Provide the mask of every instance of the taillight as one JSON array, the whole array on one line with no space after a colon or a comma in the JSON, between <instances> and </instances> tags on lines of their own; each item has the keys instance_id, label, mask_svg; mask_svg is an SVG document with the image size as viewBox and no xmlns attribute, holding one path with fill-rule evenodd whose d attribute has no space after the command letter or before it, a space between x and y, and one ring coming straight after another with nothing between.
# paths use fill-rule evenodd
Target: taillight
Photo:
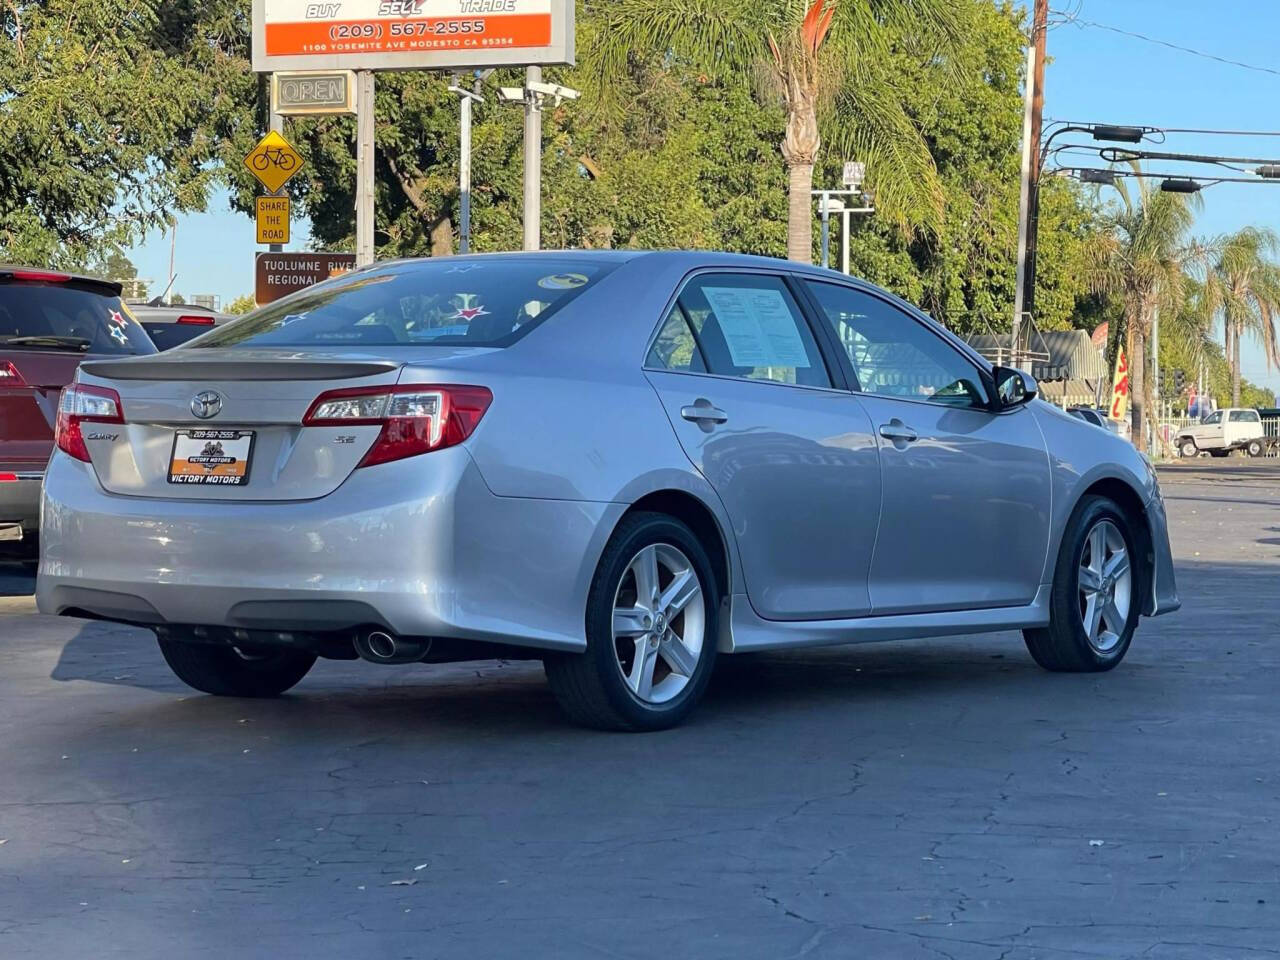
<instances>
[{"instance_id":1,"label":"taillight","mask_svg":"<svg viewBox=\"0 0 1280 960\"><path fill-rule=\"evenodd\" d=\"M14 365L8 361L0 361L0 386L21 386L25 385L25 381Z\"/></svg>"},{"instance_id":2,"label":"taillight","mask_svg":"<svg viewBox=\"0 0 1280 960\"><path fill-rule=\"evenodd\" d=\"M115 390L83 384L71 384L63 389L60 396L55 431L55 442L57 447L76 459L86 462L91 460L81 429L82 423L124 424L119 394Z\"/></svg>"},{"instance_id":3,"label":"taillight","mask_svg":"<svg viewBox=\"0 0 1280 960\"><path fill-rule=\"evenodd\" d=\"M177 318L176 323L186 325L212 326L215 325L215 318L205 315L182 315Z\"/></svg>"},{"instance_id":4,"label":"taillight","mask_svg":"<svg viewBox=\"0 0 1280 960\"><path fill-rule=\"evenodd\" d=\"M469 437L492 402L492 392L485 387L457 385L400 385L391 387L349 388L327 391L314 401L303 420L303 426L340 426L381 425L381 432L358 466L367 466L396 460L459 444Z\"/></svg>"},{"instance_id":5,"label":"taillight","mask_svg":"<svg viewBox=\"0 0 1280 960\"><path fill-rule=\"evenodd\" d=\"M70 275L58 272L24 269L12 270L11 275L14 280L37 282L62 283L68 282L72 279Z\"/></svg>"}]
</instances>

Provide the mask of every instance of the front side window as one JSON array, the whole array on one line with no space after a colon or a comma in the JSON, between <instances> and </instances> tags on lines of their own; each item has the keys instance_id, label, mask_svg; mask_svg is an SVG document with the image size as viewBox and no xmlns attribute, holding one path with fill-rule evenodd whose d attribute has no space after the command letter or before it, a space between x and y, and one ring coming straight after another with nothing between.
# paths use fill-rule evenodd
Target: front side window
<instances>
[{"instance_id":1,"label":"front side window","mask_svg":"<svg viewBox=\"0 0 1280 960\"><path fill-rule=\"evenodd\" d=\"M695 277L684 286L648 357L648 365L804 386L831 387L831 380L810 327L781 278L767 275L713 273Z\"/></svg>"},{"instance_id":2,"label":"front side window","mask_svg":"<svg viewBox=\"0 0 1280 960\"><path fill-rule=\"evenodd\" d=\"M1210 414L1201 422L1206 425L1216 425L1221 423L1222 417L1221 411Z\"/></svg>"},{"instance_id":3,"label":"front side window","mask_svg":"<svg viewBox=\"0 0 1280 960\"><path fill-rule=\"evenodd\" d=\"M270 346L303 347L463 345L489 347L508 345L590 287L612 269L610 264L587 260L493 256L468 260L441 259L398 263L347 274L285 298L215 330L191 344L189 348Z\"/></svg>"},{"instance_id":4,"label":"front side window","mask_svg":"<svg viewBox=\"0 0 1280 960\"><path fill-rule=\"evenodd\" d=\"M952 346L929 330L919 321L879 298L848 287L817 281L806 280L840 343L847 352L862 392L961 407L984 408L988 406L988 396L977 367Z\"/></svg>"}]
</instances>

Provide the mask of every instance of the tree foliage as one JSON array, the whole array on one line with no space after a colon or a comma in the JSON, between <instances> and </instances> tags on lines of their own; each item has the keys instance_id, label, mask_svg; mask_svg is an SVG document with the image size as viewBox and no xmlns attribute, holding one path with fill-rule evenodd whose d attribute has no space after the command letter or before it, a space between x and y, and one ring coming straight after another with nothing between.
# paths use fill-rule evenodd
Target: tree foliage
<instances>
[{"instance_id":1,"label":"tree foliage","mask_svg":"<svg viewBox=\"0 0 1280 960\"><path fill-rule=\"evenodd\" d=\"M248 5L237 0L94 0L8 0L0 5L0 251L9 260L49 264L74 264L128 240L143 229L162 225L171 211L201 210L221 174L215 162L224 137L252 116L254 80L247 70Z\"/></svg>"}]
</instances>

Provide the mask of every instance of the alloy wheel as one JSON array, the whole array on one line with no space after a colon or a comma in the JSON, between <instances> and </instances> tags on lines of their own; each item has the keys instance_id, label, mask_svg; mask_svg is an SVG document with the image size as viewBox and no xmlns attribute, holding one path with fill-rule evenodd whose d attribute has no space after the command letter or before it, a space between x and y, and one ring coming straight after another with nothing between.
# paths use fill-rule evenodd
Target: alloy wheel
<instances>
[{"instance_id":1,"label":"alloy wheel","mask_svg":"<svg viewBox=\"0 0 1280 960\"><path fill-rule=\"evenodd\" d=\"M1133 594L1132 588L1133 580L1130 558L1124 538L1116 524L1109 520L1101 519L1087 533L1078 572L1078 586L1080 613L1089 644L1098 654L1107 654L1119 644L1128 620Z\"/></svg>"},{"instance_id":2,"label":"alloy wheel","mask_svg":"<svg viewBox=\"0 0 1280 960\"><path fill-rule=\"evenodd\" d=\"M641 703L658 704L670 701L688 685L700 661L706 630L705 597L696 571L686 554L670 544L660 543L643 547L626 566L615 594L612 633L616 660L628 689Z\"/></svg>"}]
</instances>

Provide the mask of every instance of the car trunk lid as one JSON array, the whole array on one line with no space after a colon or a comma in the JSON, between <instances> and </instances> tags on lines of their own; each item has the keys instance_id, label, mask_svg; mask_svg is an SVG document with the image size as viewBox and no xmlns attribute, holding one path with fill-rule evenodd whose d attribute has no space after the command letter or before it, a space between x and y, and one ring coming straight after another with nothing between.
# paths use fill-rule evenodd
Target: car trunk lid
<instances>
[{"instance_id":1,"label":"car trunk lid","mask_svg":"<svg viewBox=\"0 0 1280 960\"><path fill-rule=\"evenodd\" d=\"M226 500L295 500L321 498L336 489L355 469L380 432L377 425L302 427L303 416L319 395L331 389L395 384L403 364L383 358L243 349L182 350L137 360L84 363L81 381L114 390L119 395L124 424L84 424L83 434L94 470L103 486L113 494L171 499ZM208 459L193 465L187 458L193 454ZM229 457L242 465L221 463Z\"/></svg>"}]
</instances>

